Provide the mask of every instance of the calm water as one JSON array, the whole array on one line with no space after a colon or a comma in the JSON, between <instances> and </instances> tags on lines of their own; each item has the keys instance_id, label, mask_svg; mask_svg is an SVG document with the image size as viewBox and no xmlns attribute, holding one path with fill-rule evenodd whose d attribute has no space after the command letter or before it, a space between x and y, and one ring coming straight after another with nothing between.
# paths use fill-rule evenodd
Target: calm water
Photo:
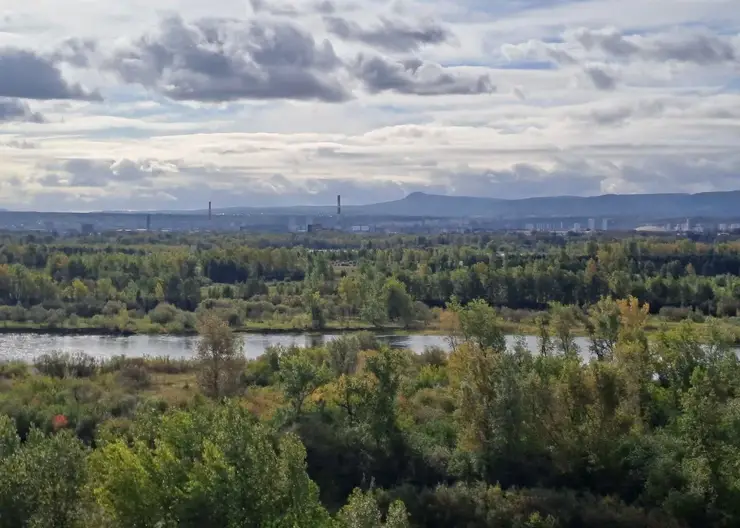
<instances>
[{"instance_id":1,"label":"calm water","mask_svg":"<svg viewBox=\"0 0 740 528\"><path fill-rule=\"evenodd\" d=\"M103 359L118 355L137 356L169 356L173 358L186 358L193 357L198 337L192 336L151 336L141 335L121 337L75 335L70 336L23 334L2 334L0 338L0 360L17 359L31 361L39 355L53 351L82 352ZM261 355L268 346L276 345L305 347L319 345L337 338L336 334L243 334L244 350L247 357L253 358ZM405 348L421 354L427 347L439 347L448 350L449 344L444 336L422 335L380 335L376 338L396 348ZM526 336L525 340L530 349L535 349L537 342L535 336ZM588 343L585 338L578 338L577 342L583 353L588 351ZM514 343L514 337L508 337L510 345Z\"/></svg>"}]
</instances>

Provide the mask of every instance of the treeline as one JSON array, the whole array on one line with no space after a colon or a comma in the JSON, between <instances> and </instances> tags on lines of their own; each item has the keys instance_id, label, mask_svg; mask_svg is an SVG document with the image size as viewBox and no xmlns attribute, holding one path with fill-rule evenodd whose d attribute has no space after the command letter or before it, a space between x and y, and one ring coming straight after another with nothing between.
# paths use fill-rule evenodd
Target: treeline
<instances>
[{"instance_id":1,"label":"treeline","mask_svg":"<svg viewBox=\"0 0 740 528\"><path fill-rule=\"evenodd\" d=\"M34 365L4 364L0 374L0 527L304 526L309 527L594 527L737 526L740 521L740 361L719 327L710 325L704 344L689 321L648 341L645 326L649 308L633 298L621 301L602 300L588 312L589 351L575 345L570 308L559 306L541 326L536 351L519 342L509 348L495 311L483 301L452 305L449 312L451 355L433 348L421 355L377 346L370 335L351 335L315 349L273 348L256 360L245 361L229 325L210 312L199 319L201 337L195 362L117 358L102 364L83 355L51 355L39 358Z\"/></svg>"},{"instance_id":2,"label":"treeline","mask_svg":"<svg viewBox=\"0 0 740 528\"><path fill-rule=\"evenodd\" d=\"M740 244L628 239L619 241L582 239L473 236L401 237L386 239L325 235L314 236L312 246L323 240L331 249L300 246L285 236L255 238L234 236L149 237L135 245L117 246L92 239L86 243L37 242L27 238L7 240L0 247L0 320L19 327L28 324L48 327L99 328L122 331L194 331L194 313L207 309L222 309L236 328L250 324L270 328L299 328L335 326L423 325L434 319L429 310L443 307L453 295L464 304L474 299L484 299L492 306L517 310L541 311L553 303L589 307L604 297L635 297L658 313L665 308L687 310L706 315L735 316L740 305ZM347 246L334 247L345 239ZM254 246L240 245L249 240Z\"/></svg>"}]
</instances>

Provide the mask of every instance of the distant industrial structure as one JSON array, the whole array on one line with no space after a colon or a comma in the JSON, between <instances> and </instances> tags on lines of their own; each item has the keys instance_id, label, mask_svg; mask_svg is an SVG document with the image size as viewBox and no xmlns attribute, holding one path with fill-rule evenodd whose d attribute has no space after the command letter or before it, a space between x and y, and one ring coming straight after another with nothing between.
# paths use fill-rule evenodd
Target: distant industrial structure
<instances>
[{"instance_id":1,"label":"distant industrial structure","mask_svg":"<svg viewBox=\"0 0 740 528\"><path fill-rule=\"evenodd\" d=\"M563 233L572 232L580 232L584 231L584 223L587 227L587 231L597 232L598 218L577 218L571 223L567 224L562 220L554 222L550 221L533 223L535 222L526 223L524 226L524 231L539 232ZM605 218L601 220L601 231L608 231L610 228L610 219Z\"/></svg>"},{"instance_id":2,"label":"distant industrial structure","mask_svg":"<svg viewBox=\"0 0 740 528\"><path fill-rule=\"evenodd\" d=\"M464 199L453 197L433 197L431 204L422 211L418 208L420 198L410 196L402 208L395 202L365 206L342 207L342 195L336 194L336 205L312 206L249 208L214 211L212 201L208 201L207 215L204 210L186 212L131 212L55 213L0 211L0 229L10 231L44 232L56 236L60 234L74 236L108 232L213 232L310 233L322 231L340 231L352 233L406 233L413 234L511 232L545 233L566 236L570 233L583 234L611 231L616 234L635 230L648 233L701 234L731 233L740 231L740 210L735 214L713 212L708 216L696 216L688 208L673 216L646 212L636 213L630 208L623 214L616 214L613 209L591 209L580 214L561 214L569 207L551 211L536 209L492 214L478 211ZM451 200L452 206L442 207L439 200Z\"/></svg>"}]
</instances>

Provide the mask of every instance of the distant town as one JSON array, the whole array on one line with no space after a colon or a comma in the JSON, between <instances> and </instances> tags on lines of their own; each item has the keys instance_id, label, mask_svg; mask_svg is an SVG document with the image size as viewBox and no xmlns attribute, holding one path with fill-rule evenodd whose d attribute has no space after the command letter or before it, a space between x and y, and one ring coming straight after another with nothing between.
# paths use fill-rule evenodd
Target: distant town
<instances>
[{"instance_id":1,"label":"distant town","mask_svg":"<svg viewBox=\"0 0 740 528\"><path fill-rule=\"evenodd\" d=\"M24 212L0 211L0 230L44 233L59 236L83 236L106 232L233 232L308 233L320 231L332 231L352 233L415 233L422 234L506 231L561 234L599 232L634 232L654 234L676 234L729 233L740 232L740 209L727 205L727 196L717 193L722 201L716 208L701 195L653 195L662 199L662 208L644 206L644 200L651 195L621 195L586 198L560 197L516 201L425 195L418 193L400 201L343 208L339 195L335 207L301 207L218 209L211 203L200 211L114 212ZM699 213L692 216L679 216L674 213L685 211ZM609 216L591 215L595 211L605 211ZM634 206L635 200L642 200L643 206ZM689 200L700 201L700 206L695 206Z\"/></svg>"}]
</instances>

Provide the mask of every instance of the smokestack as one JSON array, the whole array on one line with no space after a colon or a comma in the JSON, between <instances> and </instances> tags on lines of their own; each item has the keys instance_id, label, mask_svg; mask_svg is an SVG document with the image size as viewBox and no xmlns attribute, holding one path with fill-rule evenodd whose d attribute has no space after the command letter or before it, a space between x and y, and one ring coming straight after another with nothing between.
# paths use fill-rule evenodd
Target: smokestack
<instances>
[{"instance_id":1,"label":"smokestack","mask_svg":"<svg viewBox=\"0 0 740 528\"><path fill-rule=\"evenodd\" d=\"M209 201L208 206L208 217L209 221L211 220L212 216L212 205L211 201Z\"/></svg>"},{"instance_id":2,"label":"smokestack","mask_svg":"<svg viewBox=\"0 0 740 528\"><path fill-rule=\"evenodd\" d=\"M149 231L151 230L151 214L147 214L146 221L146 230Z\"/></svg>"},{"instance_id":3,"label":"smokestack","mask_svg":"<svg viewBox=\"0 0 740 528\"><path fill-rule=\"evenodd\" d=\"M341 195L337 195L337 215L341 215Z\"/></svg>"}]
</instances>

